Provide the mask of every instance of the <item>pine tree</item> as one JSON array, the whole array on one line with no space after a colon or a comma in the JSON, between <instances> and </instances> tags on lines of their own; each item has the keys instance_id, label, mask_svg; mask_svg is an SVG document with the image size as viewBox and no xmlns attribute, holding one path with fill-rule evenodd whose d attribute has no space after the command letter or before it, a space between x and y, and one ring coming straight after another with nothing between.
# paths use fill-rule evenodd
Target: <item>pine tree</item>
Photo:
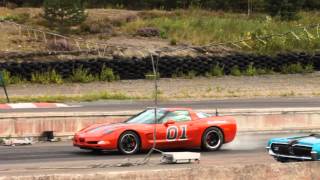
<instances>
[{"instance_id":1,"label":"pine tree","mask_svg":"<svg viewBox=\"0 0 320 180\"><path fill-rule=\"evenodd\" d=\"M59 31L63 33L69 30L70 27L73 26L80 25L87 17L83 3L83 0L45 0L44 3L43 7L44 13L43 17L47 20L50 25L54 27L57 27Z\"/></svg>"}]
</instances>

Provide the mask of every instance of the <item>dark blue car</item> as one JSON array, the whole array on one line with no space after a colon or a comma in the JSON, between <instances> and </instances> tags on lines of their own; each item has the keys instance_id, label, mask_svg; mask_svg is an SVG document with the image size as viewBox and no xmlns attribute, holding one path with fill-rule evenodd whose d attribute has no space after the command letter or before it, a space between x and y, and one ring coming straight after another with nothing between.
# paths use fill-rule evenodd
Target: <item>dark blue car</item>
<instances>
[{"instance_id":1,"label":"dark blue car","mask_svg":"<svg viewBox=\"0 0 320 180\"><path fill-rule=\"evenodd\" d=\"M310 134L312 135L304 136L293 137L281 138L274 138L269 140L267 147L268 152L272 156L278 161L282 162L286 162L291 160L296 161L304 161L308 160L313 161L320 160L320 134Z\"/></svg>"}]
</instances>

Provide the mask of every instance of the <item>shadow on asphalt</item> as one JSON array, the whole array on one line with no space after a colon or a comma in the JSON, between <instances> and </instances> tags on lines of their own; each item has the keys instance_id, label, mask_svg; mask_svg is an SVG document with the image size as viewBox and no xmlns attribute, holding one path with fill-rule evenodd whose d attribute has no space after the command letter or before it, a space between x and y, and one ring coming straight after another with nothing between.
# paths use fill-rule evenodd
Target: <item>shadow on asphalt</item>
<instances>
[{"instance_id":1,"label":"shadow on asphalt","mask_svg":"<svg viewBox=\"0 0 320 180\"><path fill-rule=\"evenodd\" d=\"M138 156L145 155L149 152L147 151L139 152L139 153L132 155L124 155L117 151L102 150L102 151L83 150L80 150L72 152L72 154L80 156L120 156L129 156L127 157L134 156ZM235 152L235 150L225 149L221 149L218 151L206 151L199 149L166 149L160 151L167 152L196 152L208 154L213 154L230 153ZM160 155L160 152L156 152L156 151L152 154L156 154Z\"/></svg>"}]
</instances>

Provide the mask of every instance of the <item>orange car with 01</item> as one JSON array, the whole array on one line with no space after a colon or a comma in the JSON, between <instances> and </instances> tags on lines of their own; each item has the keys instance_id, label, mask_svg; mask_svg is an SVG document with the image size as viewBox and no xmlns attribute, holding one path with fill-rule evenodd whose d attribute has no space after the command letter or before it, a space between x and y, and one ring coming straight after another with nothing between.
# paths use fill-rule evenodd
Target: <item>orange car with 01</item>
<instances>
[{"instance_id":1,"label":"orange car with 01","mask_svg":"<svg viewBox=\"0 0 320 180\"><path fill-rule=\"evenodd\" d=\"M152 148L154 140L153 139L154 128L156 128L156 148L161 149L173 149L177 148L182 149L186 149L201 148L208 151L215 151L220 149L223 144L231 142L235 138L237 127L235 119L230 116L217 116L201 112L197 112L189 108L157 108L156 110L153 108L149 108L121 123L111 124L95 124L83 129L75 134L73 142L74 146L95 151L104 150L117 150L124 154L134 154L140 151L144 151ZM157 115L157 119L155 124L155 111Z\"/></svg>"}]
</instances>

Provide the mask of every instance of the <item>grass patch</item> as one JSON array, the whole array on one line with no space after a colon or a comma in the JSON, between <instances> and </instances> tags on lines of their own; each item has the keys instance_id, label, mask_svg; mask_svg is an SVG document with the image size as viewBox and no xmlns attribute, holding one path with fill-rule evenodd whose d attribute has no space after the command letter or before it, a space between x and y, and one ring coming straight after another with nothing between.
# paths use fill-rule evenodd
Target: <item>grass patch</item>
<instances>
[{"instance_id":1,"label":"grass patch","mask_svg":"<svg viewBox=\"0 0 320 180\"><path fill-rule=\"evenodd\" d=\"M176 71L176 73L172 74L172 76L170 77L174 78L178 78L191 79L195 78L197 75L197 73L195 71L191 70L192 71L187 71L189 72L185 73L181 71Z\"/></svg>"},{"instance_id":2,"label":"grass patch","mask_svg":"<svg viewBox=\"0 0 320 180\"><path fill-rule=\"evenodd\" d=\"M253 76L257 75L257 69L253 66L253 62L252 64L251 62L244 72L244 75L249 76Z\"/></svg>"},{"instance_id":3,"label":"grass patch","mask_svg":"<svg viewBox=\"0 0 320 180\"><path fill-rule=\"evenodd\" d=\"M25 79L19 76L12 76L10 72L6 70L2 70L0 73L2 73L3 77L4 85L14 84L18 84L25 83L26 81Z\"/></svg>"},{"instance_id":4,"label":"grass patch","mask_svg":"<svg viewBox=\"0 0 320 180\"><path fill-rule=\"evenodd\" d=\"M71 78L70 76L70 81L73 82L87 83L92 82L98 79L96 78L98 77L93 76L95 75L90 74L88 69L86 69L81 66L81 67L74 69Z\"/></svg>"},{"instance_id":5,"label":"grass patch","mask_svg":"<svg viewBox=\"0 0 320 180\"><path fill-rule=\"evenodd\" d=\"M154 80L155 76L153 72L147 72L149 73L145 74L145 79L150 80ZM159 72L157 72L157 79L160 79L161 76Z\"/></svg>"},{"instance_id":6,"label":"grass patch","mask_svg":"<svg viewBox=\"0 0 320 180\"><path fill-rule=\"evenodd\" d=\"M52 71L42 73L38 72L34 73L32 73L31 77L31 81L32 83L47 84L51 83L56 84L61 84L63 83L63 79L61 75L56 72L55 70L50 70Z\"/></svg>"},{"instance_id":7,"label":"grass patch","mask_svg":"<svg viewBox=\"0 0 320 180\"><path fill-rule=\"evenodd\" d=\"M4 78L5 85L14 84L27 83L48 84L62 84L66 82L74 82L87 83L95 81L106 81L110 82L120 80L120 79L119 75L116 75L112 69L107 67L103 66L100 73L97 75L90 74L89 70L82 67L73 70L73 74L69 77L71 78L63 79L62 75L53 70L46 72L35 72L31 74L31 79L27 81L27 80L19 76L12 76L10 72L6 70L0 71L3 75L3 80Z\"/></svg>"},{"instance_id":8,"label":"grass patch","mask_svg":"<svg viewBox=\"0 0 320 180\"><path fill-rule=\"evenodd\" d=\"M120 79L120 77L119 76L114 74L113 70L110 68L106 68L108 67L103 66L99 77L100 81L106 81L110 82L115 81Z\"/></svg>"},{"instance_id":9,"label":"grass patch","mask_svg":"<svg viewBox=\"0 0 320 180\"><path fill-rule=\"evenodd\" d=\"M281 97L292 97L296 95L297 94L293 91L291 91L289 92L280 94Z\"/></svg>"},{"instance_id":10,"label":"grass patch","mask_svg":"<svg viewBox=\"0 0 320 180\"><path fill-rule=\"evenodd\" d=\"M22 24L27 23L25 22L29 21L30 17L30 14L28 13L20 13L18 14L12 15L0 16L0 20L8 21L12 21Z\"/></svg>"},{"instance_id":11,"label":"grass patch","mask_svg":"<svg viewBox=\"0 0 320 180\"><path fill-rule=\"evenodd\" d=\"M295 63L297 64L292 64L283 66L281 69L281 73L286 74L292 74L301 73L303 74L310 73L314 72L314 66L311 64L306 65L304 66L300 63Z\"/></svg>"},{"instance_id":12,"label":"grass patch","mask_svg":"<svg viewBox=\"0 0 320 180\"><path fill-rule=\"evenodd\" d=\"M97 92L99 93L84 94L86 95L70 96L65 95L57 96L37 96L31 97L33 96L15 97L11 97L10 100L12 103L21 102L73 102L86 102L102 100L121 100L142 99L147 99L147 97L133 96L129 96L125 94L119 93ZM0 103L5 103L7 99L3 98L0 98Z\"/></svg>"},{"instance_id":13,"label":"grass patch","mask_svg":"<svg viewBox=\"0 0 320 180\"><path fill-rule=\"evenodd\" d=\"M197 73L195 71L191 70L192 71L188 71L185 77L185 78L190 79L192 79L196 77L197 75Z\"/></svg>"},{"instance_id":14,"label":"grass patch","mask_svg":"<svg viewBox=\"0 0 320 180\"><path fill-rule=\"evenodd\" d=\"M241 76L242 74L240 69L239 66L233 66L231 69L230 74L233 76Z\"/></svg>"},{"instance_id":15,"label":"grass patch","mask_svg":"<svg viewBox=\"0 0 320 180\"><path fill-rule=\"evenodd\" d=\"M219 77L224 75L224 67L221 67L218 63L217 65L213 66L209 72L207 73L206 74L207 77L214 76Z\"/></svg>"},{"instance_id":16,"label":"grass patch","mask_svg":"<svg viewBox=\"0 0 320 180\"><path fill-rule=\"evenodd\" d=\"M297 25L306 25L320 22L319 12L304 12L300 13L301 19L296 21L287 22L283 22L276 19L273 19L265 14L256 14L253 16L249 17L244 14L234 13L222 13L192 8L188 10L177 10L170 13L159 13L155 16L147 17L143 16L134 21L124 24L120 30L133 35L138 29L146 27L154 27L161 30L162 37L170 40L174 39L179 42L184 43L188 43L196 45L202 45L214 42L220 42L237 41L237 40L250 38L254 40L246 43L238 43L241 48L240 50L257 52L264 54L273 54L277 52L296 50L311 51L320 48L320 43L316 28L308 29L308 33ZM294 34L288 34L287 36L264 39L257 38L271 34L285 33L286 32L294 32ZM231 45L230 47L235 47Z\"/></svg>"}]
</instances>

